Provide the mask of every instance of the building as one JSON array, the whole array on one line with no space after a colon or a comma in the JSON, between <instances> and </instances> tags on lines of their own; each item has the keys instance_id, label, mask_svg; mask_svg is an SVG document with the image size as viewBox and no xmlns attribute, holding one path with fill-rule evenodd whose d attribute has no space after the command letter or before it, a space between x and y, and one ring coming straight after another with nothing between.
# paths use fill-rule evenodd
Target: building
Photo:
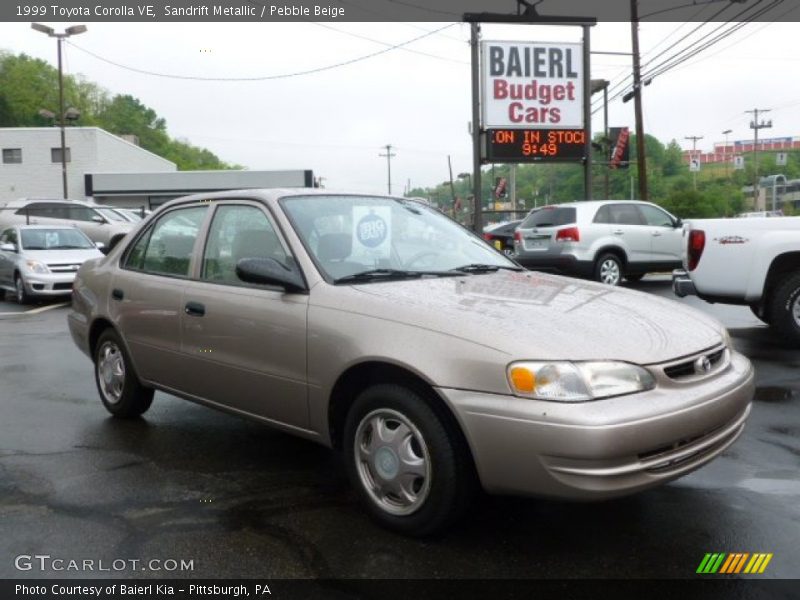
<instances>
[{"instance_id":1,"label":"building","mask_svg":"<svg viewBox=\"0 0 800 600\"><path fill-rule=\"evenodd\" d=\"M741 156L745 154L752 154L754 145L754 139L727 142L715 142L713 151L709 152L698 151L694 152L689 149L683 151L683 158L686 165L693 157L702 164L733 162L735 156ZM800 137L783 137L759 139L757 148L758 152L777 152L800 149Z\"/></svg>"},{"instance_id":2,"label":"building","mask_svg":"<svg viewBox=\"0 0 800 600\"><path fill-rule=\"evenodd\" d=\"M59 128L51 127L36 128L0 128L0 200L8 200L21 197L63 197L60 132ZM84 174L92 172L175 172L177 168L175 164L128 141L96 127L67 127L66 132L66 143L68 196L73 199L86 199Z\"/></svg>"},{"instance_id":3,"label":"building","mask_svg":"<svg viewBox=\"0 0 800 600\"><path fill-rule=\"evenodd\" d=\"M68 198L79 200L93 200L98 203L126 207L152 209L173 198L199 192L221 191L234 189L288 187L314 187L316 183L312 171L306 169L271 171L227 170L199 171L178 171L174 163L137 146L134 136L119 137L97 127L68 127L66 131ZM60 132L59 128L45 127L41 128L0 128L0 201L24 197L63 198Z\"/></svg>"}]
</instances>

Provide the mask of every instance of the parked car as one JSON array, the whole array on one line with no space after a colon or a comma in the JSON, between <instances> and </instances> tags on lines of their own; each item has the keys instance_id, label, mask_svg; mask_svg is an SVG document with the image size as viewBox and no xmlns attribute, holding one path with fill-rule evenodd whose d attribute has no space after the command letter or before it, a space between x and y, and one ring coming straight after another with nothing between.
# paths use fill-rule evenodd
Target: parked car
<instances>
[{"instance_id":1,"label":"parked car","mask_svg":"<svg viewBox=\"0 0 800 600\"><path fill-rule=\"evenodd\" d=\"M694 219L684 224L684 239L683 268L673 271L673 289L677 296L695 295L709 302L749 306L754 314L776 333L800 348L800 217L786 217L779 219L762 217L743 219Z\"/></svg>"},{"instance_id":2,"label":"parked car","mask_svg":"<svg viewBox=\"0 0 800 600\"><path fill-rule=\"evenodd\" d=\"M143 220L147 215L151 214L152 211L141 208L116 208L117 212L123 214L130 222L137 223Z\"/></svg>"},{"instance_id":3,"label":"parked car","mask_svg":"<svg viewBox=\"0 0 800 600\"><path fill-rule=\"evenodd\" d=\"M55 226L74 226L84 232L92 241L102 243L106 249L112 248L134 227L133 223L120 220L103 213L99 207L90 203L76 200L34 199L21 199L10 201L0 207L0 229L15 224L37 224Z\"/></svg>"},{"instance_id":4,"label":"parked car","mask_svg":"<svg viewBox=\"0 0 800 600\"><path fill-rule=\"evenodd\" d=\"M12 292L20 304L26 303L36 296L49 296L70 294L75 276L80 266L87 260L103 256L94 243L77 228L27 225L19 225L0 230L0 293Z\"/></svg>"},{"instance_id":5,"label":"parked car","mask_svg":"<svg viewBox=\"0 0 800 600\"><path fill-rule=\"evenodd\" d=\"M91 358L100 399L111 415L134 418L149 409L156 389L261 422L342 451L348 475L368 512L383 525L410 534L425 535L447 526L467 508L478 483L489 492L591 500L628 494L662 484L703 466L726 449L742 432L754 392L751 363L733 349L726 331L715 319L685 305L639 292L526 271L438 211L400 198L299 190L246 190L193 196L169 202L135 234L100 260L84 264L77 276L68 327L77 346Z\"/></svg>"},{"instance_id":6,"label":"parked car","mask_svg":"<svg viewBox=\"0 0 800 600\"><path fill-rule=\"evenodd\" d=\"M483 235L484 239L492 244L499 250L509 255L513 254L514 250L514 233L516 228L521 224L522 220L516 220L490 225L484 228Z\"/></svg>"},{"instance_id":7,"label":"parked car","mask_svg":"<svg viewBox=\"0 0 800 600\"><path fill-rule=\"evenodd\" d=\"M669 271L680 266L682 241L681 221L657 205L639 201L619 201L602 200L569 203L547 206L528 215L515 233L515 259L526 268L587 277L609 285L618 285L624 278L636 282L649 272Z\"/></svg>"}]
</instances>

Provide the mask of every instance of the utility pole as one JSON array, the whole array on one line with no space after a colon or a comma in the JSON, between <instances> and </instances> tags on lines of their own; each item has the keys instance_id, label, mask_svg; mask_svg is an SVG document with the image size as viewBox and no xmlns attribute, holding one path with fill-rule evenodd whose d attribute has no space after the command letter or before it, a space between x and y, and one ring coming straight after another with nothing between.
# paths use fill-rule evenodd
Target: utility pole
<instances>
[{"instance_id":1,"label":"utility pole","mask_svg":"<svg viewBox=\"0 0 800 600\"><path fill-rule=\"evenodd\" d=\"M456 194L454 184L451 156L448 154L448 159L449 181L451 190L452 202L452 215L455 220Z\"/></svg>"},{"instance_id":2,"label":"utility pole","mask_svg":"<svg viewBox=\"0 0 800 600\"><path fill-rule=\"evenodd\" d=\"M729 172L729 163L727 154L728 140L728 136L732 131L731 129L727 129L721 133L725 136L725 144L723 152L723 160L725 164L725 175L727 180Z\"/></svg>"},{"instance_id":3,"label":"utility pole","mask_svg":"<svg viewBox=\"0 0 800 600\"><path fill-rule=\"evenodd\" d=\"M760 109L756 108L751 111L744 111L747 113L752 113L754 117L750 124L750 128L754 130L754 143L753 147L754 167L754 176L753 195L754 209L757 209L756 205L758 201L758 184L759 180L758 151L758 131L762 128L772 128L772 120L767 122L763 121L759 122L758 118L760 113L770 112L770 109Z\"/></svg>"},{"instance_id":4,"label":"utility pole","mask_svg":"<svg viewBox=\"0 0 800 600\"><path fill-rule=\"evenodd\" d=\"M647 200L648 198L644 132L642 106L642 90L639 43L638 31L639 21L637 0L631 0L631 22L633 69L633 86L635 110L635 123L637 142L637 164L640 200Z\"/></svg>"},{"instance_id":5,"label":"utility pole","mask_svg":"<svg viewBox=\"0 0 800 600\"><path fill-rule=\"evenodd\" d=\"M703 139L703 136L685 136L685 139L692 140L693 144L692 153L692 160L696 160L696 141ZM693 187L696 192L697 186L697 172L695 169L693 172Z\"/></svg>"},{"instance_id":6,"label":"utility pole","mask_svg":"<svg viewBox=\"0 0 800 600\"><path fill-rule=\"evenodd\" d=\"M387 158L388 182L388 194L391 195L391 158L397 155L391 152L392 147L390 143L385 146L386 150L386 154L379 154L379 156Z\"/></svg>"}]
</instances>

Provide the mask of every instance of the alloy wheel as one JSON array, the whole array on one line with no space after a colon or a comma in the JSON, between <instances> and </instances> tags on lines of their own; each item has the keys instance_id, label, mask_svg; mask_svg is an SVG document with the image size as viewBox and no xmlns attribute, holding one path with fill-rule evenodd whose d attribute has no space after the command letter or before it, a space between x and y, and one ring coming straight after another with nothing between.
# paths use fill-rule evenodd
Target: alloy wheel
<instances>
[{"instance_id":1,"label":"alloy wheel","mask_svg":"<svg viewBox=\"0 0 800 600\"><path fill-rule=\"evenodd\" d=\"M110 341L105 341L98 352L97 368L101 390L106 400L111 404L115 404L120 401L125 383L125 365L122 353L119 347Z\"/></svg>"}]
</instances>

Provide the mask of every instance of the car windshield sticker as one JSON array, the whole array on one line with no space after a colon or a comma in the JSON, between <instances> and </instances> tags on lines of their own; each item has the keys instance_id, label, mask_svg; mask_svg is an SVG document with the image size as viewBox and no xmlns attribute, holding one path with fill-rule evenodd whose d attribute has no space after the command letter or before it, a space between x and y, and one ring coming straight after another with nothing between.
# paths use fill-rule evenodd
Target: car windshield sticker
<instances>
[{"instance_id":1,"label":"car windshield sticker","mask_svg":"<svg viewBox=\"0 0 800 600\"><path fill-rule=\"evenodd\" d=\"M391 208L385 206L379 207L353 206L353 249L352 258L356 260L362 259L384 259L390 257L391 233Z\"/></svg>"}]
</instances>

